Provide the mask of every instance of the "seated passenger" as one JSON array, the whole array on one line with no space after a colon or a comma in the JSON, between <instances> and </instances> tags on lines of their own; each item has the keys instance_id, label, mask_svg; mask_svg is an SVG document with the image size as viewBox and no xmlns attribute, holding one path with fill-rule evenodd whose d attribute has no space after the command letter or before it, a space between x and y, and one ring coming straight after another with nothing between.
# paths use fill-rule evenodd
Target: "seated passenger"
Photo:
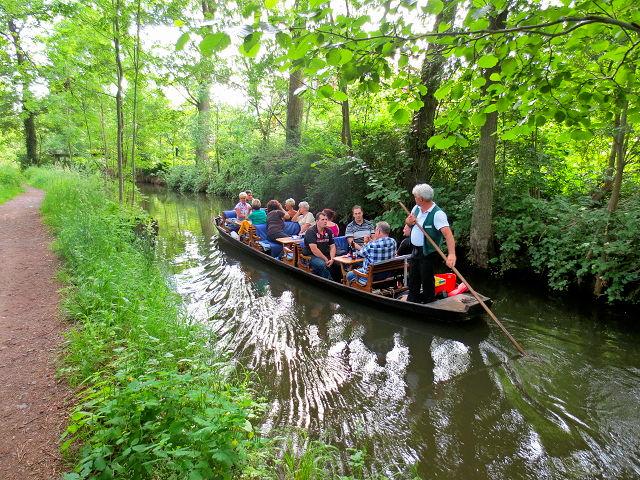
<instances>
[{"instance_id":1,"label":"seated passenger","mask_svg":"<svg viewBox=\"0 0 640 480\"><path fill-rule=\"evenodd\" d=\"M363 246L358 250L357 255L364 258L362 266L357 269L360 273L367 274L369 265L391 259L396 255L397 243L393 238L389 237L390 227L387 222L381 221L376 224L373 240ZM356 274L352 271L348 271L347 276L348 282L351 282L357 278ZM382 275L387 275L383 273Z\"/></svg>"},{"instance_id":2,"label":"seated passenger","mask_svg":"<svg viewBox=\"0 0 640 480\"><path fill-rule=\"evenodd\" d=\"M309 212L309 206L308 202L304 201L299 203L298 213L292 217L292 221L297 221L300 226L300 235L303 235L311 226L315 225L316 222L312 213Z\"/></svg>"},{"instance_id":3,"label":"seated passenger","mask_svg":"<svg viewBox=\"0 0 640 480\"><path fill-rule=\"evenodd\" d=\"M335 261L336 248L331 231L326 228L327 216L323 211L316 214L316 224L308 228L304 236L304 246L302 252L304 255L311 256L310 266L314 274L339 283L342 279L341 267Z\"/></svg>"},{"instance_id":4,"label":"seated passenger","mask_svg":"<svg viewBox=\"0 0 640 480\"><path fill-rule=\"evenodd\" d=\"M411 226L410 228L406 223L403 228L403 236L405 237L401 242L396 253L397 256L405 255L407 254L411 254L413 249L410 238L411 230Z\"/></svg>"},{"instance_id":5,"label":"seated passenger","mask_svg":"<svg viewBox=\"0 0 640 480\"><path fill-rule=\"evenodd\" d=\"M322 210L327 216L328 219L327 223L327 227L332 233L334 237L340 236L339 235L339 228L337 224L333 222L336 212L330 209L326 208Z\"/></svg>"},{"instance_id":6,"label":"seated passenger","mask_svg":"<svg viewBox=\"0 0 640 480\"><path fill-rule=\"evenodd\" d=\"M298 213L295 209L296 202L293 198L289 198L285 200L285 209L286 211L289 215L291 219Z\"/></svg>"},{"instance_id":7,"label":"seated passenger","mask_svg":"<svg viewBox=\"0 0 640 480\"><path fill-rule=\"evenodd\" d=\"M251 206L254 199L254 198L252 194L252 190L246 190L245 192L247 195L247 203Z\"/></svg>"},{"instance_id":8,"label":"seated passenger","mask_svg":"<svg viewBox=\"0 0 640 480\"><path fill-rule=\"evenodd\" d=\"M356 204L352 209L354 220L348 224L345 230L345 234L348 244L352 246L356 250L360 250L364 244L369 241L370 237L374 232L374 227L372 223L364 218L362 207Z\"/></svg>"},{"instance_id":9,"label":"seated passenger","mask_svg":"<svg viewBox=\"0 0 640 480\"><path fill-rule=\"evenodd\" d=\"M251 207L249 203L247 203L247 195L244 191L239 193L238 198L239 196L239 201L234 208L237 216L237 220L246 220L249 214Z\"/></svg>"},{"instance_id":10,"label":"seated passenger","mask_svg":"<svg viewBox=\"0 0 640 480\"><path fill-rule=\"evenodd\" d=\"M267 213L261 209L261 203L259 199L254 199L251 204L252 210L247 219L254 225L265 224L267 219Z\"/></svg>"},{"instance_id":11,"label":"seated passenger","mask_svg":"<svg viewBox=\"0 0 640 480\"><path fill-rule=\"evenodd\" d=\"M270 200L267 204L266 225L267 223L267 239L272 242L276 242L277 237L278 238L288 237L289 235L284 232L284 219L288 220L289 216L282 207L279 201L275 200Z\"/></svg>"}]
</instances>

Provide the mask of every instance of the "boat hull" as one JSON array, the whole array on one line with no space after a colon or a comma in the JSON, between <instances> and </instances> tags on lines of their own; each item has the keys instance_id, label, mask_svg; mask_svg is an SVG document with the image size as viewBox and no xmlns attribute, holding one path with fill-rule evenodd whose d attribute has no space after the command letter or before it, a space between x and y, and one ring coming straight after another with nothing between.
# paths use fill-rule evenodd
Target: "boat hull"
<instances>
[{"instance_id":1,"label":"boat hull","mask_svg":"<svg viewBox=\"0 0 640 480\"><path fill-rule=\"evenodd\" d=\"M219 233L219 238L236 248L290 273L298 277L302 277L311 281L317 285L326 287L356 301L364 301L371 306L378 305L396 312L407 312L416 314L414 319L427 321L460 323L469 321L481 316L484 312L482 305L469 292L438 300L427 304L420 304L374 294L323 278L288 264L269 255L259 251L240 241L233 238L220 225L216 225ZM489 306L491 302L489 298L481 295L482 300Z\"/></svg>"}]
</instances>

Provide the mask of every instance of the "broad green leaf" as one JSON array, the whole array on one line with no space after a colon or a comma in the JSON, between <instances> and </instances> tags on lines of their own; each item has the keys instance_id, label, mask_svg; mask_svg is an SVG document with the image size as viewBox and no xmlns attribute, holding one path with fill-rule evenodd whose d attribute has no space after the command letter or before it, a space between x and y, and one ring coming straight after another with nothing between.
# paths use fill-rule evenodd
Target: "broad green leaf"
<instances>
[{"instance_id":1,"label":"broad green leaf","mask_svg":"<svg viewBox=\"0 0 640 480\"><path fill-rule=\"evenodd\" d=\"M319 6L327 1L328 0L309 0L309 7L313 9L317 8Z\"/></svg>"},{"instance_id":2,"label":"broad green leaf","mask_svg":"<svg viewBox=\"0 0 640 480\"><path fill-rule=\"evenodd\" d=\"M427 87L424 85L420 84L416 86L416 88L419 92L422 95L426 95L428 91Z\"/></svg>"},{"instance_id":3,"label":"broad green leaf","mask_svg":"<svg viewBox=\"0 0 640 480\"><path fill-rule=\"evenodd\" d=\"M341 58L340 56L339 64L342 65L348 63L353 57L353 52L349 50L343 48L340 52Z\"/></svg>"},{"instance_id":4,"label":"broad green leaf","mask_svg":"<svg viewBox=\"0 0 640 480\"><path fill-rule=\"evenodd\" d=\"M456 137L454 136L448 136L446 137L441 139L435 143L435 148L444 150L449 148L455 144L456 142Z\"/></svg>"},{"instance_id":5,"label":"broad green leaf","mask_svg":"<svg viewBox=\"0 0 640 480\"><path fill-rule=\"evenodd\" d=\"M506 59L501 63L501 70L502 74L508 76L512 74L516 71L518 67L518 63L516 59L512 57L510 57Z\"/></svg>"},{"instance_id":6,"label":"broad green leaf","mask_svg":"<svg viewBox=\"0 0 640 480\"><path fill-rule=\"evenodd\" d=\"M561 123L565 120L566 116L566 115L563 111L557 110L554 114L554 118L556 122Z\"/></svg>"},{"instance_id":7,"label":"broad green leaf","mask_svg":"<svg viewBox=\"0 0 640 480\"><path fill-rule=\"evenodd\" d=\"M439 88L438 88L434 94L434 96L437 100L441 100L448 96L451 90L451 84L447 83L447 84L443 85Z\"/></svg>"},{"instance_id":8,"label":"broad green leaf","mask_svg":"<svg viewBox=\"0 0 640 480\"><path fill-rule=\"evenodd\" d=\"M282 32L278 32L276 35L276 40L278 44L282 47L286 49L287 48L292 44L292 40L290 36L287 34Z\"/></svg>"},{"instance_id":9,"label":"broad green leaf","mask_svg":"<svg viewBox=\"0 0 640 480\"><path fill-rule=\"evenodd\" d=\"M483 56L479 59L477 63L479 67L484 68L489 68L493 67L498 63L498 59L495 55L491 54L488 54Z\"/></svg>"},{"instance_id":10,"label":"broad green leaf","mask_svg":"<svg viewBox=\"0 0 640 480\"><path fill-rule=\"evenodd\" d=\"M407 105L411 110L416 111L423 107L425 103L420 100L416 99L408 103Z\"/></svg>"},{"instance_id":11,"label":"broad green leaf","mask_svg":"<svg viewBox=\"0 0 640 480\"><path fill-rule=\"evenodd\" d=\"M589 131L583 130L573 130L570 135L573 140L581 141L585 141L590 140L593 136Z\"/></svg>"},{"instance_id":12,"label":"broad green leaf","mask_svg":"<svg viewBox=\"0 0 640 480\"><path fill-rule=\"evenodd\" d=\"M190 36L189 32L184 32L179 38L176 44L176 51L181 51L189 40Z\"/></svg>"},{"instance_id":13,"label":"broad green leaf","mask_svg":"<svg viewBox=\"0 0 640 480\"><path fill-rule=\"evenodd\" d=\"M472 85L474 88L478 88L484 86L487 82L485 78L481 77L477 77L472 83Z\"/></svg>"},{"instance_id":14,"label":"broad green leaf","mask_svg":"<svg viewBox=\"0 0 640 480\"><path fill-rule=\"evenodd\" d=\"M334 90L332 86L327 84L322 86L318 88L318 93L322 96L326 98L330 98L333 96Z\"/></svg>"},{"instance_id":15,"label":"broad green leaf","mask_svg":"<svg viewBox=\"0 0 640 480\"><path fill-rule=\"evenodd\" d=\"M287 57L293 60L297 60L301 59L306 56L309 51L312 47L304 40L300 40L294 48L288 53Z\"/></svg>"},{"instance_id":16,"label":"broad green leaf","mask_svg":"<svg viewBox=\"0 0 640 480\"><path fill-rule=\"evenodd\" d=\"M537 115L535 118L535 125L538 126L543 126L546 122L547 120L545 116L543 115Z\"/></svg>"},{"instance_id":17,"label":"broad green leaf","mask_svg":"<svg viewBox=\"0 0 640 480\"><path fill-rule=\"evenodd\" d=\"M177 19L173 22L175 26L180 27L181 27L185 25L184 21L180 19Z\"/></svg>"},{"instance_id":18,"label":"broad green leaf","mask_svg":"<svg viewBox=\"0 0 640 480\"><path fill-rule=\"evenodd\" d=\"M272 9L277 5L278 1L279 0L265 0L265 7L268 9Z\"/></svg>"},{"instance_id":19,"label":"broad green leaf","mask_svg":"<svg viewBox=\"0 0 640 480\"><path fill-rule=\"evenodd\" d=\"M469 146L469 142L466 138L461 135L456 134L456 142L460 147L465 148Z\"/></svg>"},{"instance_id":20,"label":"broad green leaf","mask_svg":"<svg viewBox=\"0 0 640 480\"><path fill-rule=\"evenodd\" d=\"M483 126L486 122L486 114L482 113L476 113L472 115L471 120L472 124L477 127L479 127Z\"/></svg>"},{"instance_id":21,"label":"broad green leaf","mask_svg":"<svg viewBox=\"0 0 640 480\"><path fill-rule=\"evenodd\" d=\"M404 124L408 123L411 117L411 116L410 112L406 109L402 108L400 108L394 112L393 118L395 122L400 124Z\"/></svg>"},{"instance_id":22,"label":"broad green leaf","mask_svg":"<svg viewBox=\"0 0 640 480\"><path fill-rule=\"evenodd\" d=\"M325 67L326 66L326 62L320 58L316 57L311 60L309 67L314 68L312 69L318 70Z\"/></svg>"},{"instance_id":23,"label":"broad green leaf","mask_svg":"<svg viewBox=\"0 0 640 480\"><path fill-rule=\"evenodd\" d=\"M495 72L490 75L490 80L496 82L501 80L501 76L499 73Z\"/></svg>"},{"instance_id":24,"label":"broad green leaf","mask_svg":"<svg viewBox=\"0 0 640 480\"><path fill-rule=\"evenodd\" d=\"M219 32L212 34L207 34L201 42L199 46L200 50L203 55L207 56L211 55L214 51L216 52L224 50L231 42L229 35L223 32Z\"/></svg>"},{"instance_id":25,"label":"broad green leaf","mask_svg":"<svg viewBox=\"0 0 640 480\"><path fill-rule=\"evenodd\" d=\"M336 90L333 95L334 99L338 101L343 102L348 100L348 98L347 94L341 91L337 90Z\"/></svg>"},{"instance_id":26,"label":"broad green leaf","mask_svg":"<svg viewBox=\"0 0 640 480\"><path fill-rule=\"evenodd\" d=\"M396 77L392 84L392 88L400 88L410 85L409 81L404 78L400 77Z\"/></svg>"},{"instance_id":27,"label":"broad green leaf","mask_svg":"<svg viewBox=\"0 0 640 480\"><path fill-rule=\"evenodd\" d=\"M332 48L334 49L329 50L326 55L326 60L328 64L332 66L336 66L340 65L340 63L342 56L341 50L337 48Z\"/></svg>"},{"instance_id":28,"label":"broad green leaf","mask_svg":"<svg viewBox=\"0 0 640 480\"><path fill-rule=\"evenodd\" d=\"M444 8L444 4L442 0L429 0L426 6L422 8L423 12L427 14L437 15L442 12L443 8Z\"/></svg>"}]
</instances>

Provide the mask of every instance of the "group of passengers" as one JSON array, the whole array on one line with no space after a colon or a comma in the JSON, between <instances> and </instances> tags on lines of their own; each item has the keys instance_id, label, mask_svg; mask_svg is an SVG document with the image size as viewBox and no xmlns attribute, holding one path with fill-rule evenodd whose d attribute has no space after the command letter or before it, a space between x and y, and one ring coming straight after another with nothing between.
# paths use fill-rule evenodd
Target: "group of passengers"
<instances>
[{"instance_id":1,"label":"group of passengers","mask_svg":"<svg viewBox=\"0 0 640 480\"><path fill-rule=\"evenodd\" d=\"M360 273L366 274L370 265L390 259L398 255L411 254L408 302L427 303L435 300L434 265L437 256L436 249L425 238L426 233L438 246L444 237L448 250L446 263L451 269L456 263L454 238L445 213L433 201L433 189L427 184L417 184L412 191L416 204L407 218L403 230L404 239L398 248L397 241L390 236L390 225L384 221L377 222L375 226L364 218L363 208L356 204L352 209L353 220L346 226L345 235L350 250L363 259L362 265L357 268ZM342 281L342 270L335 260L337 251L334 239L339 233L339 226L333 222L336 213L330 209L321 210L314 216L309 210L309 204L304 201L299 203L296 211L294 198L286 199L284 208L278 200L269 200L265 211L261 209L261 201L253 198L251 190L239 193L239 201L235 209L238 218L256 224L267 224L267 240L274 242L279 238L286 237L284 221L289 220L300 224L300 235L304 235L303 255L311 257L310 266L315 274L338 282ZM357 275L353 270L346 273L348 282L356 281Z\"/></svg>"}]
</instances>

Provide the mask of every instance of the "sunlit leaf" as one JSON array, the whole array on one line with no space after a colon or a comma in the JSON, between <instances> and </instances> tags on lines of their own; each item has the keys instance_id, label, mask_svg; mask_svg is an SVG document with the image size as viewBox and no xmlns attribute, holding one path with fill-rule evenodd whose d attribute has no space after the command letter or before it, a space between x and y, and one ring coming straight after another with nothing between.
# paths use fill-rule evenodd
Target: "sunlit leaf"
<instances>
[{"instance_id":1,"label":"sunlit leaf","mask_svg":"<svg viewBox=\"0 0 640 480\"><path fill-rule=\"evenodd\" d=\"M278 1L279 0L265 0L265 7L268 9L272 9L277 5Z\"/></svg>"},{"instance_id":2,"label":"sunlit leaf","mask_svg":"<svg viewBox=\"0 0 640 480\"><path fill-rule=\"evenodd\" d=\"M333 97L334 91L334 90L332 86L327 84L322 86L318 88L318 93L322 96L326 98L329 98Z\"/></svg>"},{"instance_id":3,"label":"sunlit leaf","mask_svg":"<svg viewBox=\"0 0 640 480\"><path fill-rule=\"evenodd\" d=\"M207 34L201 42L199 46L201 53L206 56L211 55L214 51L216 52L224 50L231 42L229 35L223 32L218 32L213 34Z\"/></svg>"},{"instance_id":4,"label":"sunlit leaf","mask_svg":"<svg viewBox=\"0 0 640 480\"><path fill-rule=\"evenodd\" d=\"M484 68L489 68L493 67L498 63L498 59L495 55L491 54L486 54L479 59L477 63L479 67Z\"/></svg>"},{"instance_id":5,"label":"sunlit leaf","mask_svg":"<svg viewBox=\"0 0 640 480\"><path fill-rule=\"evenodd\" d=\"M482 113L476 113L472 115L471 120L472 124L477 127L479 127L483 126L486 122L486 114Z\"/></svg>"},{"instance_id":6,"label":"sunlit leaf","mask_svg":"<svg viewBox=\"0 0 640 480\"><path fill-rule=\"evenodd\" d=\"M394 111L393 118L396 123L403 124L408 123L411 117L411 116L410 112L406 109L402 108L398 108L395 112Z\"/></svg>"},{"instance_id":7,"label":"sunlit leaf","mask_svg":"<svg viewBox=\"0 0 640 480\"><path fill-rule=\"evenodd\" d=\"M444 3L440 0L429 0L426 6L422 8L423 12L427 14L437 15L442 12L442 11L444 7Z\"/></svg>"},{"instance_id":8,"label":"sunlit leaf","mask_svg":"<svg viewBox=\"0 0 640 480\"><path fill-rule=\"evenodd\" d=\"M348 100L348 98L347 94L339 90L336 90L333 95L333 98L338 101L343 102Z\"/></svg>"},{"instance_id":9,"label":"sunlit leaf","mask_svg":"<svg viewBox=\"0 0 640 480\"><path fill-rule=\"evenodd\" d=\"M184 47L190 38L190 36L189 32L186 32L181 35L176 43L176 51L181 51Z\"/></svg>"}]
</instances>

